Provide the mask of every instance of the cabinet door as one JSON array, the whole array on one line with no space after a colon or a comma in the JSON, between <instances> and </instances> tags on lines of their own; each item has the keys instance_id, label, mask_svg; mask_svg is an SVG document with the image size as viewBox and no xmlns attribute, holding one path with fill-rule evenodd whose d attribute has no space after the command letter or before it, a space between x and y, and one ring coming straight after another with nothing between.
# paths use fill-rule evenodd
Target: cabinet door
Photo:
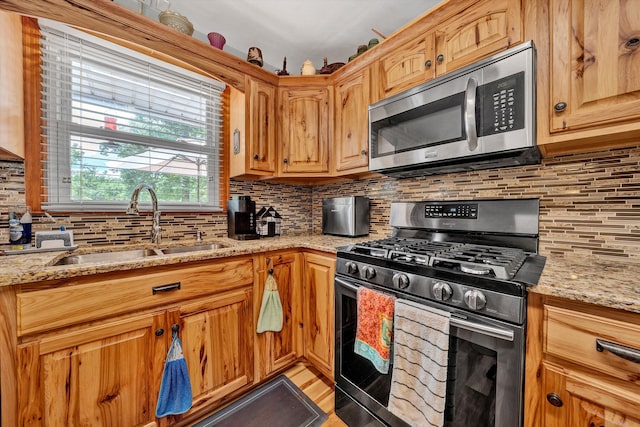
<instances>
[{"instance_id":1,"label":"cabinet door","mask_svg":"<svg viewBox=\"0 0 640 427\"><path fill-rule=\"evenodd\" d=\"M381 59L377 64L379 76L378 82L379 98L381 99L400 92L411 87L434 78L436 69L434 60L435 44L435 35L432 31L421 35L402 46Z\"/></svg>"},{"instance_id":2,"label":"cabinet door","mask_svg":"<svg viewBox=\"0 0 640 427\"><path fill-rule=\"evenodd\" d=\"M368 108L370 101L370 68L365 69L336 83L335 108L335 136L334 140L335 156L335 169L338 174L351 171L358 168L366 168L368 164Z\"/></svg>"},{"instance_id":3,"label":"cabinet door","mask_svg":"<svg viewBox=\"0 0 640 427\"><path fill-rule=\"evenodd\" d=\"M521 41L521 10L520 1L506 0L484 0L470 7L436 28L436 71L438 76L457 69L505 49Z\"/></svg>"},{"instance_id":4,"label":"cabinet door","mask_svg":"<svg viewBox=\"0 0 640 427\"><path fill-rule=\"evenodd\" d=\"M584 376L557 366L545 363L542 368L544 399L542 405L542 424L546 427L584 427L601 426L605 427L640 426L640 399L637 395L636 385L630 389L613 386L605 380L596 377Z\"/></svg>"},{"instance_id":5,"label":"cabinet door","mask_svg":"<svg viewBox=\"0 0 640 427\"><path fill-rule=\"evenodd\" d=\"M252 383L253 379L253 348L252 289L247 289L228 292L182 305L177 310L169 313L170 323L179 325L179 335L182 341L183 349L189 372L193 396L193 407L191 413L200 409L206 404L218 400L228 394Z\"/></svg>"},{"instance_id":6,"label":"cabinet door","mask_svg":"<svg viewBox=\"0 0 640 427\"><path fill-rule=\"evenodd\" d=\"M300 283L300 256L296 251L265 255L261 263L257 263L257 281L255 285L254 320L256 325L263 296L265 282L269 272L273 269L273 276L276 282L283 311L283 326L280 332L268 331L256 335L256 377L260 380L272 373L292 363L302 354L301 347L302 343L301 330L301 299L302 291Z\"/></svg>"},{"instance_id":7,"label":"cabinet door","mask_svg":"<svg viewBox=\"0 0 640 427\"><path fill-rule=\"evenodd\" d=\"M304 322L304 345L305 356L318 370L331 379L334 377L334 279L336 259L332 257L309 253L305 253L304 274L304 312L303 316Z\"/></svg>"},{"instance_id":8,"label":"cabinet door","mask_svg":"<svg viewBox=\"0 0 640 427\"><path fill-rule=\"evenodd\" d=\"M636 1L613 0L555 0L551 3L550 90L550 103L549 108L551 132L577 129L632 119L637 120L640 115L640 4Z\"/></svg>"},{"instance_id":9,"label":"cabinet door","mask_svg":"<svg viewBox=\"0 0 640 427\"><path fill-rule=\"evenodd\" d=\"M324 86L316 88L284 88L279 90L279 100L281 111L281 142L282 146L281 159L281 174L296 173L316 173L329 172L329 134L331 122L331 100L332 88Z\"/></svg>"},{"instance_id":10,"label":"cabinet door","mask_svg":"<svg viewBox=\"0 0 640 427\"><path fill-rule=\"evenodd\" d=\"M275 120L276 92L276 88L272 85L251 79L247 77L246 84L246 89L248 96L246 96L246 105L247 135L246 142L248 146L246 155L249 155L249 170L259 171L275 173L276 147L276 125Z\"/></svg>"},{"instance_id":11,"label":"cabinet door","mask_svg":"<svg viewBox=\"0 0 640 427\"><path fill-rule=\"evenodd\" d=\"M19 425L60 426L72 425L95 426L140 426L155 423L155 410L163 365L167 350L166 332L157 337L155 331L164 327L165 318L163 314L145 315L102 324L68 332L59 332L18 347L18 379Z\"/></svg>"},{"instance_id":12,"label":"cabinet door","mask_svg":"<svg viewBox=\"0 0 640 427\"><path fill-rule=\"evenodd\" d=\"M0 158L13 159L23 159L25 154L24 139L23 79L22 30L20 15L6 12L0 12L0 50L2 54L0 58L0 107Z\"/></svg>"}]
</instances>

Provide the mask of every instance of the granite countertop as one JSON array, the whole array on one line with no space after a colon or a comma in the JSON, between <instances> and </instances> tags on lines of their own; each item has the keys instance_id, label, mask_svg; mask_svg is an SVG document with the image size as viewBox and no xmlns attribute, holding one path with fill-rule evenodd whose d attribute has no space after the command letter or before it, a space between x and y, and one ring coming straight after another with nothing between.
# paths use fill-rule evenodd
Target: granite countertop
<instances>
[{"instance_id":1,"label":"granite countertop","mask_svg":"<svg viewBox=\"0 0 640 427\"><path fill-rule=\"evenodd\" d=\"M0 256L0 286L5 286L81 276L140 268L174 264L243 255L283 249L299 248L317 250L336 254L336 248L353 243L376 238L376 236L370 236L351 238L322 235L289 236L273 237L255 240L240 241L227 238L215 238L201 242L188 241L184 242L169 242L159 245L159 247L186 246L197 244L217 243L225 246L223 248L210 250L168 255L161 255L116 262L94 262L90 263L53 266L56 261L70 254L75 255L99 252L111 252L136 249L153 248L152 244L135 244L123 246L99 247L80 247L73 251L56 251Z\"/></svg>"},{"instance_id":2,"label":"granite countertop","mask_svg":"<svg viewBox=\"0 0 640 427\"><path fill-rule=\"evenodd\" d=\"M564 257L548 256L542 276L538 285L530 288L529 292L559 297L632 312L640 313L640 264L632 264L621 261L615 261L603 260L596 257L578 256Z\"/></svg>"},{"instance_id":3,"label":"granite countertop","mask_svg":"<svg viewBox=\"0 0 640 427\"><path fill-rule=\"evenodd\" d=\"M370 236L351 238L322 235L299 235L267 238L257 240L241 241L225 238L215 238L201 243L219 243L226 247L218 249L179 254L154 256L122 262L98 262L79 265L68 265L52 266L57 261L70 253L66 251L49 252L4 256L0 256L0 286L5 286L119 271L242 255L278 250L300 248L336 253L336 248L361 241L378 239L386 236ZM594 257L573 257L548 256L541 279L537 286L530 287L528 291L633 312L640 313L640 265L599 259ZM77 248L72 254L77 254L146 248L152 245L140 244L114 247ZM194 241L188 242L168 242L160 247L194 245Z\"/></svg>"}]
</instances>

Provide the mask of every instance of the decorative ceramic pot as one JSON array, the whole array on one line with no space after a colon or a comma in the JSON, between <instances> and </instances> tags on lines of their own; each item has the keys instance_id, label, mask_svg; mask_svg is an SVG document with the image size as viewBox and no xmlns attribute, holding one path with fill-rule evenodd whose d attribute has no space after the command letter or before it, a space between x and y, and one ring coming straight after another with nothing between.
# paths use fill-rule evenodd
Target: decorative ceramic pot
<instances>
[{"instance_id":1,"label":"decorative ceramic pot","mask_svg":"<svg viewBox=\"0 0 640 427\"><path fill-rule=\"evenodd\" d=\"M248 54L247 61L261 67L263 66L263 59L261 50L257 47L250 47L248 51Z\"/></svg>"},{"instance_id":2,"label":"decorative ceramic pot","mask_svg":"<svg viewBox=\"0 0 640 427\"><path fill-rule=\"evenodd\" d=\"M226 41L225 37L221 34L216 32L211 32L207 34L207 36L211 45L219 49L223 49L224 45L225 45Z\"/></svg>"},{"instance_id":3,"label":"decorative ceramic pot","mask_svg":"<svg viewBox=\"0 0 640 427\"><path fill-rule=\"evenodd\" d=\"M316 74L316 70L311 60L307 59L303 64L301 70L301 74L304 75L314 75Z\"/></svg>"}]
</instances>

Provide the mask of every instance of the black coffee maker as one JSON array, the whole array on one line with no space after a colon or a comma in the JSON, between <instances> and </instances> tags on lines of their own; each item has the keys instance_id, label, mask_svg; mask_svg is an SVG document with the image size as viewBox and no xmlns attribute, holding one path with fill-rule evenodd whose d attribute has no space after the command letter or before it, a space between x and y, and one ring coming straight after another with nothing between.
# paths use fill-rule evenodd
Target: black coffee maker
<instances>
[{"instance_id":1,"label":"black coffee maker","mask_svg":"<svg viewBox=\"0 0 640 427\"><path fill-rule=\"evenodd\" d=\"M251 200L250 196L234 196L227 202L228 232L228 237L238 240L244 240L259 239L256 228L256 207L255 202Z\"/></svg>"}]
</instances>

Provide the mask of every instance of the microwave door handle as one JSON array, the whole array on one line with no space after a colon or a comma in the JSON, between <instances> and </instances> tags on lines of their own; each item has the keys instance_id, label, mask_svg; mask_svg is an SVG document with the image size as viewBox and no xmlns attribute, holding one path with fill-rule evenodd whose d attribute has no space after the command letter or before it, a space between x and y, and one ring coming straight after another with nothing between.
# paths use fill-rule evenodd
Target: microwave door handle
<instances>
[{"instance_id":1,"label":"microwave door handle","mask_svg":"<svg viewBox=\"0 0 640 427\"><path fill-rule=\"evenodd\" d=\"M475 151L478 146L478 139L476 125L475 109L476 103L476 90L478 85L476 79L471 76L467 81L465 93L464 108L465 131L466 131L468 146L470 151Z\"/></svg>"}]
</instances>

